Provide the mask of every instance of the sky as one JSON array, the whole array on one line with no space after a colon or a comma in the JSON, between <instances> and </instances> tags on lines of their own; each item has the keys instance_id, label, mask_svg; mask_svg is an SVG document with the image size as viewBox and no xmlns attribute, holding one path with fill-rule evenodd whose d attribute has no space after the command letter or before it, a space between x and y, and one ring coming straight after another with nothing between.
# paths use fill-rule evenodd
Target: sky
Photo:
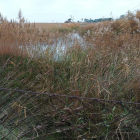
<instances>
[{"instance_id":1,"label":"sky","mask_svg":"<svg viewBox=\"0 0 140 140\"><path fill-rule=\"evenodd\" d=\"M0 0L0 13L9 20L12 19L17 19L19 9L20 11L20 8L24 17L24 18L31 22L42 23L62 23L66 21L67 19L72 17L75 22L80 21L85 18L89 19L108 18L112 17L115 18L119 18L121 14L122 16L124 13L125 15L128 10L132 11L140 9L140 1L138 0Z\"/></svg>"}]
</instances>

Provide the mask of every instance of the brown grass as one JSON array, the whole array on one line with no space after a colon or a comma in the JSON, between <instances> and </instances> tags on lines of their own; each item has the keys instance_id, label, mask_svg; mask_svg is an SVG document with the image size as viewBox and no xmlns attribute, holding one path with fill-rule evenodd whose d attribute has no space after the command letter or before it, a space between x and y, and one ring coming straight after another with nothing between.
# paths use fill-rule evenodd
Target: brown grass
<instances>
[{"instance_id":1,"label":"brown grass","mask_svg":"<svg viewBox=\"0 0 140 140\"><path fill-rule=\"evenodd\" d=\"M24 72L29 71L30 73L34 73L34 77L40 77L41 82L37 82L37 79L32 78L28 81L26 75L24 81L30 90L37 90L41 91L46 89L48 91L52 93L63 93L64 94L73 93L80 96L84 96L102 98L121 100L121 99L125 100L130 101L134 100L138 102L140 101L139 92L139 87L140 83L139 79L140 69L139 71L140 49L140 29L139 12L137 12L137 16L129 12L126 19L116 20L108 22L103 22L99 23L89 24L82 26L80 24L74 23L69 24L65 23L61 25L57 23L37 23L33 24L27 23L21 17L19 23L12 21L8 21L2 17L2 23L0 29L0 54L11 54L28 56L28 53L25 47L32 48L36 46L42 46L42 44L52 44L56 41L62 36L64 41L67 40L66 36L69 32L73 32L74 29L77 29L77 31L90 45L84 49L76 41L71 47L67 46L68 48L64 55L57 61L53 59L56 49L51 50L50 48L46 49L45 58L41 59L39 58L34 62L37 67L34 68L32 65L26 65L30 68ZM22 51L18 46L23 46ZM14 76L12 80L16 80ZM40 73L40 69L42 70ZM35 72L32 70L36 70ZM77 91L79 92L72 92Z\"/></svg>"},{"instance_id":2,"label":"brown grass","mask_svg":"<svg viewBox=\"0 0 140 140\"><path fill-rule=\"evenodd\" d=\"M27 47L30 48L37 46L39 44L52 44L54 38L57 39L60 35L61 37L63 32L58 32L58 29L68 28L66 24L61 26L57 26L60 24L54 24L32 23L25 23L25 21L23 17L22 16L19 20L19 23L13 20L9 21L1 15L1 20L2 22L0 26L0 54L18 54L27 55L27 51L26 49ZM53 29L53 30L56 29L55 32L56 33L49 31ZM22 46L22 49L19 48L19 46Z\"/></svg>"},{"instance_id":3,"label":"brown grass","mask_svg":"<svg viewBox=\"0 0 140 140\"><path fill-rule=\"evenodd\" d=\"M65 27L69 28L77 26L79 26L79 23L35 23L35 27L38 28L51 29L56 29L63 28L67 28Z\"/></svg>"}]
</instances>

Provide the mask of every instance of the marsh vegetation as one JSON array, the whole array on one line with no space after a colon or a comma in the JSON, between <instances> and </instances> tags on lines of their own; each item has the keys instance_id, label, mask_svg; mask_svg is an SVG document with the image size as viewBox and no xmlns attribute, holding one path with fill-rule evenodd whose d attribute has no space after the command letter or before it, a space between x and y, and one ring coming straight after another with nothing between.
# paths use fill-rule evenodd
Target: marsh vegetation
<instances>
[{"instance_id":1,"label":"marsh vegetation","mask_svg":"<svg viewBox=\"0 0 140 140\"><path fill-rule=\"evenodd\" d=\"M0 19L1 22L0 27L0 86L7 88L16 88L24 90L42 92L54 93L62 95L71 95L101 99L116 100L140 103L140 30L140 10L136 14L128 13L125 19L105 21L98 23L89 24L82 26L78 23L51 24L27 23L19 11L19 22L13 20L9 21L0 14Z\"/></svg>"}]
</instances>

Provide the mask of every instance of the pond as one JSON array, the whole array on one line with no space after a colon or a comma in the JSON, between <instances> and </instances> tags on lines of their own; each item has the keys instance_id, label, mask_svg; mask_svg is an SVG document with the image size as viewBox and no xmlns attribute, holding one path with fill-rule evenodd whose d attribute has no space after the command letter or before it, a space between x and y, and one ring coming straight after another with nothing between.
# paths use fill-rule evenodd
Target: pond
<instances>
[{"instance_id":1,"label":"pond","mask_svg":"<svg viewBox=\"0 0 140 140\"><path fill-rule=\"evenodd\" d=\"M27 48L28 51L30 56L33 57L39 57L40 55L42 56L46 54L46 51L49 51L51 54L51 52L55 52L54 57L56 59L58 59L58 56L62 56L67 50L68 48L77 46L78 44L81 47L85 48L90 45L92 45L88 43L77 33L70 33L67 35L65 35L58 38L52 41L55 43L51 44L40 44L31 49Z\"/></svg>"}]
</instances>

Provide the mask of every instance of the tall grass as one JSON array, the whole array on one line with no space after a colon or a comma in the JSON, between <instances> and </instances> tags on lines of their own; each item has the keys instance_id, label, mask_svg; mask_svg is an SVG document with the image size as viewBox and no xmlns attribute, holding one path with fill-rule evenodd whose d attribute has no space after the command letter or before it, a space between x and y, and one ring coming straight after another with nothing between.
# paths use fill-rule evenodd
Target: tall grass
<instances>
[{"instance_id":1,"label":"tall grass","mask_svg":"<svg viewBox=\"0 0 140 140\"><path fill-rule=\"evenodd\" d=\"M105 22L97 23L81 26L78 24L65 25L64 27L46 28L48 27L41 28L40 26L36 27L37 24L26 23L20 10L19 15L19 22L13 20L9 21L0 14L0 20L1 21L0 28L0 86L10 88L19 88L19 89L53 93L71 95L104 99L110 99L135 102L140 102L140 30L140 18L139 11L135 14L128 12L126 19L116 20ZM57 52L57 48L50 46L62 38L64 42L67 40L67 34L74 31L75 30L81 35L88 45L84 47L76 40L71 46L66 46L66 48L62 55L56 54L58 55L57 59L53 59ZM38 52L42 46L47 44L49 46L42 55ZM31 56L32 49L34 55Z\"/></svg>"},{"instance_id":2,"label":"tall grass","mask_svg":"<svg viewBox=\"0 0 140 140\"><path fill-rule=\"evenodd\" d=\"M56 39L61 36L65 36L63 31L57 30L57 32L52 32L49 30L41 29L37 28L29 23L25 23L24 17L19 17L19 22L13 21L8 21L1 16L0 41L1 67L1 81L2 85L13 88L18 87L25 89L43 91L45 90L52 93L58 93L68 94L73 92L71 91L78 91L78 96L84 96L120 100L135 101L140 102L139 93L139 84L140 86L139 75L140 46L140 39L139 37L140 23L138 14L139 10L136 15L128 12L127 19L118 20L109 22L103 22L80 27L79 27L78 31L89 44L90 42L90 46L84 48L78 44L72 45L74 46L68 48L65 53L61 58L54 61L53 56L56 50L51 48L51 50L47 49L45 53L45 57L41 57L31 59L28 52L27 53L27 48L31 48L38 45L43 44L53 44ZM23 46L22 49L18 46Z\"/></svg>"}]
</instances>

